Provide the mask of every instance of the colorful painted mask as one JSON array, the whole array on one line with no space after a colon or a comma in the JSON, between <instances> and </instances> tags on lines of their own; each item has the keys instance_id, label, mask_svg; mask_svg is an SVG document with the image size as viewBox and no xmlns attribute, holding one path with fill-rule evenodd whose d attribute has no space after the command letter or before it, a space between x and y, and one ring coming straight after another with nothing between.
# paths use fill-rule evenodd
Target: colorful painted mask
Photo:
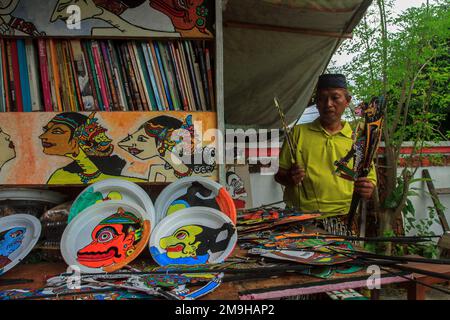
<instances>
[{"instance_id":1,"label":"colorful painted mask","mask_svg":"<svg viewBox=\"0 0 450 320\"><path fill-rule=\"evenodd\" d=\"M159 242L160 248L166 252L160 254L158 249L154 247L150 248L151 253L157 261L163 265L172 264L203 264L209 262L210 254L223 251L227 248L230 240L234 233L234 226L230 223L226 223L217 229L199 225L188 225L179 228L169 236L161 238ZM217 241L219 234L226 230L227 236L224 240Z\"/></svg>"},{"instance_id":2,"label":"colorful painted mask","mask_svg":"<svg viewBox=\"0 0 450 320\"><path fill-rule=\"evenodd\" d=\"M12 261L8 257L20 247L23 241L26 229L22 227L18 227L7 230L0 234L0 268L2 268Z\"/></svg>"},{"instance_id":3,"label":"colorful painted mask","mask_svg":"<svg viewBox=\"0 0 450 320\"><path fill-rule=\"evenodd\" d=\"M161 248L166 250L168 257L173 259L185 257L195 257L197 254L197 250L200 246L201 242L197 240L197 236L203 232L203 227L195 225L187 226L178 229L170 236L161 239L160 244Z\"/></svg>"},{"instance_id":4,"label":"colorful painted mask","mask_svg":"<svg viewBox=\"0 0 450 320\"><path fill-rule=\"evenodd\" d=\"M134 215L119 208L118 212L107 218L101 221L99 225L95 227L91 234L92 242L77 252L77 259L79 263L87 267L96 268L104 267L119 263L125 259L133 253L137 243L141 240L142 225L140 220Z\"/></svg>"}]
</instances>

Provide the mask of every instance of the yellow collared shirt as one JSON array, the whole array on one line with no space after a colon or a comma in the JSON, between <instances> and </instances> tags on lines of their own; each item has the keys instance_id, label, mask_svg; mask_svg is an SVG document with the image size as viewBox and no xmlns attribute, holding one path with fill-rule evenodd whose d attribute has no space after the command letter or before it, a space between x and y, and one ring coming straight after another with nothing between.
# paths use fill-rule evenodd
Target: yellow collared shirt
<instances>
[{"instance_id":1,"label":"yellow collared shirt","mask_svg":"<svg viewBox=\"0 0 450 320\"><path fill-rule=\"evenodd\" d=\"M354 182L345 179L333 173L335 170L334 162L347 155L353 144L351 127L347 122L343 122L343 127L341 131L332 135L325 130L318 119L311 123L295 126L291 134L294 145L296 144L296 160L298 165L306 170L306 175L303 181L304 187L300 186L289 186L285 188L284 195L284 199L287 205L296 207L303 211L318 211L328 214L324 217L347 214L350 207L354 186ZM280 168L289 170L292 165L291 156L287 142L284 141L280 155L279 162ZM368 177L369 180L375 184L377 183L376 173L372 164ZM353 168L353 158L349 163L349 167ZM306 196L304 191L306 188Z\"/></svg>"}]
</instances>

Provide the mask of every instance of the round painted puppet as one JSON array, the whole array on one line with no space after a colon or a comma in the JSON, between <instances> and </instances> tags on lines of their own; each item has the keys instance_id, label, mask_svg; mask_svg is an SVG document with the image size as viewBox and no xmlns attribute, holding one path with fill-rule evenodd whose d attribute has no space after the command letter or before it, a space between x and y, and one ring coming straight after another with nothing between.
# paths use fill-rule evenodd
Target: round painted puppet
<instances>
[{"instance_id":1,"label":"round painted puppet","mask_svg":"<svg viewBox=\"0 0 450 320\"><path fill-rule=\"evenodd\" d=\"M192 265L223 262L231 253L237 241L237 235L235 227L231 220L221 212L214 209L203 207L189 208L183 209L163 219L157 226L151 235L150 244L150 251L155 261L161 266L172 265Z\"/></svg>"},{"instance_id":2,"label":"round painted puppet","mask_svg":"<svg viewBox=\"0 0 450 320\"><path fill-rule=\"evenodd\" d=\"M146 192L138 185L129 181L118 179L107 179L93 184L84 189L74 201L70 209L68 222L70 222L85 209L91 206L105 201L116 200L123 200L127 202L131 202L136 204L145 210L150 220L152 228L155 223L155 211L152 200Z\"/></svg>"},{"instance_id":3,"label":"round painted puppet","mask_svg":"<svg viewBox=\"0 0 450 320\"><path fill-rule=\"evenodd\" d=\"M158 223L166 216L183 209L193 207L209 207L220 211L229 217L234 224L236 223L236 209L233 200L225 187L210 179L202 177L187 177L175 181L163 190L158 197L155 204L155 208L158 215L157 217Z\"/></svg>"},{"instance_id":4,"label":"round painted puppet","mask_svg":"<svg viewBox=\"0 0 450 320\"><path fill-rule=\"evenodd\" d=\"M145 247L150 235L150 220L144 210L139 206L130 202L112 200L97 204L86 209L82 214L75 217L64 232L61 243L61 250L66 263L70 266L77 265L82 272L100 273L105 272L111 272L121 268L134 260Z\"/></svg>"},{"instance_id":5,"label":"round painted puppet","mask_svg":"<svg viewBox=\"0 0 450 320\"><path fill-rule=\"evenodd\" d=\"M41 225L38 219L33 216L25 214L17 214L1 218L0 219L0 275L8 271L20 262L33 248L39 238L41 230Z\"/></svg>"},{"instance_id":6,"label":"round painted puppet","mask_svg":"<svg viewBox=\"0 0 450 320\"><path fill-rule=\"evenodd\" d=\"M19 249L22 244L26 230L26 228L20 227L16 227L14 228L8 229L0 233L0 269L3 269L7 265L12 262L9 256Z\"/></svg>"}]
</instances>

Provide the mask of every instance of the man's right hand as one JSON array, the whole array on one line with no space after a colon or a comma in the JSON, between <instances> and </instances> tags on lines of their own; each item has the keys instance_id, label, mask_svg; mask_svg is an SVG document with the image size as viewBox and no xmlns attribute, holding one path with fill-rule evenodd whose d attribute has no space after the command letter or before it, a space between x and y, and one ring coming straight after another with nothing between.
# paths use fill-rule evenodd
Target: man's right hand
<instances>
[{"instance_id":1,"label":"man's right hand","mask_svg":"<svg viewBox=\"0 0 450 320\"><path fill-rule=\"evenodd\" d=\"M290 180L291 180L293 185L297 185L301 184L306 174L304 169L295 164L290 168L289 172L290 176Z\"/></svg>"},{"instance_id":2,"label":"man's right hand","mask_svg":"<svg viewBox=\"0 0 450 320\"><path fill-rule=\"evenodd\" d=\"M285 186L289 186L293 185L295 186L301 184L301 183L305 176L305 170L297 165L295 163L289 170L281 168L280 167L275 177L275 181Z\"/></svg>"}]
</instances>

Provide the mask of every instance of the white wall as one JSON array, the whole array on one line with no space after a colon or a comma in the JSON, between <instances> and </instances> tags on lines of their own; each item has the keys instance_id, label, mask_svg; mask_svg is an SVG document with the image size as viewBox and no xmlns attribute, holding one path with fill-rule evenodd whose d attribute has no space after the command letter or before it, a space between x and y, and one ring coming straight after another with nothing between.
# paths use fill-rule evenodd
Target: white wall
<instances>
[{"instance_id":1,"label":"white wall","mask_svg":"<svg viewBox=\"0 0 450 320\"><path fill-rule=\"evenodd\" d=\"M250 187L252 198L252 202L247 204L247 208L251 207L255 207L283 200L283 192L280 184L274 181L274 175L262 175L258 173L250 173L250 181L251 187ZM280 207L285 207L280 205L276 205Z\"/></svg>"},{"instance_id":2,"label":"white wall","mask_svg":"<svg viewBox=\"0 0 450 320\"><path fill-rule=\"evenodd\" d=\"M428 217L428 207L434 207L431 196L428 192L426 182L417 182L412 185L412 187L419 188L418 192L419 196L410 197L411 200L416 212L416 219L422 219ZM427 167L434 184L435 188L450 188L450 167L446 167ZM441 203L445 208L445 215L448 223L450 223L450 195L443 195L438 195ZM431 230L438 235L442 234L443 230L440 224L435 223L431 226ZM422 168L419 168L414 178L422 178Z\"/></svg>"}]
</instances>

